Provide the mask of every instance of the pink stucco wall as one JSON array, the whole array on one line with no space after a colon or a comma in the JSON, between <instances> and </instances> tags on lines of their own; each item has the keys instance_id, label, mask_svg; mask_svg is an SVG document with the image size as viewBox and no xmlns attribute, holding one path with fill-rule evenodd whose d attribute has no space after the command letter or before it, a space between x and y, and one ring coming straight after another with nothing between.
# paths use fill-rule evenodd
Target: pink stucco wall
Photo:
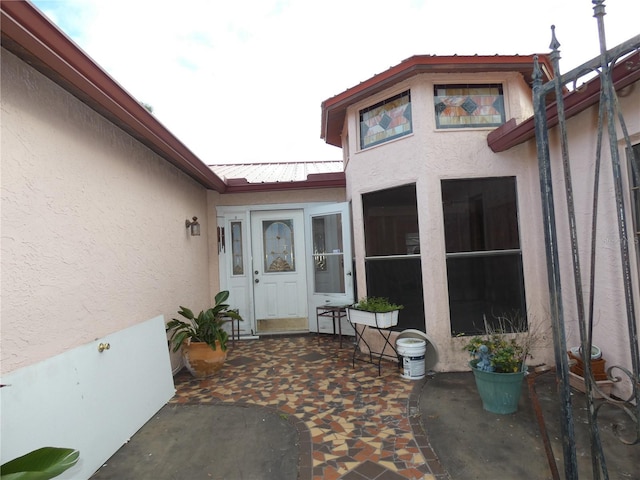
<instances>
[{"instance_id":1,"label":"pink stucco wall","mask_svg":"<svg viewBox=\"0 0 640 480\"><path fill-rule=\"evenodd\" d=\"M436 345L439 354L438 371L453 371L467 369L468 356L462 349L465 338L452 338L450 329L441 190L441 180L449 178L465 178L499 176L516 176L519 200L520 235L525 275L525 287L531 323L548 326L546 275L544 262L544 240L539 226L541 222L541 208L537 192L539 188L534 145L523 145L505 153L495 154L488 148L486 137L492 128L484 129L436 130L433 94L433 84L502 83L506 102L506 116L520 121L532 115L530 91L519 74L463 75L427 74L416 76L361 103L351 106L346 119L350 154L346 170L348 190L347 195L353 206L354 242L359 297L366 295L364 253L364 238L361 195L368 192L411 183L416 183L422 264L422 271L426 326L426 333ZM361 151L358 146L358 110L409 88L411 89L413 134ZM546 336L536 354L536 363L552 362L551 336Z\"/></svg>"},{"instance_id":2,"label":"pink stucco wall","mask_svg":"<svg viewBox=\"0 0 640 480\"><path fill-rule=\"evenodd\" d=\"M3 373L30 365L108 334L161 315L171 319L180 305L203 307L210 301L208 259L208 209L205 189L75 98L3 49L2 54L2 246L1 364ZM190 238L183 222L195 215L201 220L203 236Z\"/></svg>"},{"instance_id":3,"label":"pink stucco wall","mask_svg":"<svg viewBox=\"0 0 640 480\"><path fill-rule=\"evenodd\" d=\"M599 183L595 269L595 286L593 290L593 343L600 347L607 366L621 365L631 370L631 363L620 252L620 247L609 139L605 124L602 146L601 174ZM567 122L570 164L576 214L576 227L580 256L581 284L587 313L590 289L592 215L597 144L598 107L594 106ZM553 171L560 262L562 267L563 295L568 347L578 346L580 342L573 266L567 212L564 175L558 130L554 129L550 137L550 149ZM622 174L622 186L624 193L631 262L631 276L634 287L633 296L635 304L636 328L640 332L640 299L638 295L638 262L635 243L632 236L633 226L629 201L629 176L622 131L618 124L617 131L618 142L616 146L620 155ZM632 144L640 143L640 84L636 83L619 93L619 103ZM623 382L615 388L618 395L631 391L627 377L622 376ZM614 375L619 375L620 371L613 371Z\"/></svg>"},{"instance_id":4,"label":"pink stucco wall","mask_svg":"<svg viewBox=\"0 0 640 480\"><path fill-rule=\"evenodd\" d=\"M519 75L425 75L414 77L349 108L343 134L344 148L349 154L347 161L347 197L353 205L354 241L359 296L366 296L364 239L361 194L410 183L416 183L418 201L426 332L436 345L440 360L435 369L442 371L466 370L468 358L461 348L465 338L452 338L450 329L440 182L444 179L501 176L515 176L517 184L519 223L529 322L541 338L531 364L554 364L550 323L547 272L542 220L537 154L535 139L500 153L493 153L487 146L487 135L492 129L437 130L433 110L433 85L440 83L500 83L504 85L506 117L521 121L531 116L531 92ZM600 185L602 200L598 222L597 271L594 342L601 347L609 365L618 364L631 368L620 272L619 244L612 193L611 166L604 162L604 176ZM591 229L591 212L596 136L597 106L568 121L569 134L581 251L583 255L583 288L588 284L588 240ZM411 88L413 131L411 135L360 151L358 144L358 110ZM550 142L562 265L563 297L569 347L578 345L579 339L575 315L575 294L571 285L573 278L558 133L556 128L551 133ZM637 84L620 93L620 101L633 144L640 142L640 91ZM635 300L638 309L638 271L634 268ZM611 157L605 135L604 159ZM630 389L624 383L616 387L619 394ZM635 250L631 249L632 265L636 264ZM625 163L625 190L628 194ZM624 158L624 147L620 142L619 147Z\"/></svg>"}]
</instances>

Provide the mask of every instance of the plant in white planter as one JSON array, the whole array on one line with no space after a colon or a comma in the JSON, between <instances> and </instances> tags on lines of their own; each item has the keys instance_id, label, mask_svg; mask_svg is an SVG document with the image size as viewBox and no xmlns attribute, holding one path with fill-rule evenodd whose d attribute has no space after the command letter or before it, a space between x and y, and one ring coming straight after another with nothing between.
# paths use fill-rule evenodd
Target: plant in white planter
<instances>
[{"instance_id":1,"label":"plant in white planter","mask_svg":"<svg viewBox=\"0 0 640 480\"><path fill-rule=\"evenodd\" d=\"M387 328L397 325L398 321L398 314L400 309L405 308L401 305L391 303L387 298L381 297L369 297L358 300L360 301L347 309L347 315L351 323L358 324L380 328Z\"/></svg>"}]
</instances>

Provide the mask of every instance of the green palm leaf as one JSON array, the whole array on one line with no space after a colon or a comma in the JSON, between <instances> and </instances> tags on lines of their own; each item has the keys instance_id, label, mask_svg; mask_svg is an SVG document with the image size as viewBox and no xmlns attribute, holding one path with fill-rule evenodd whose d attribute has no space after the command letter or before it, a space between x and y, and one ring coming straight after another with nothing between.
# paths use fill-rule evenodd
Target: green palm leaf
<instances>
[{"instance_id":1,"label":"green palm leaf","mask_svg":"<svg viewBox=\"0 0 640 480\"><path fill-rule=\"evenodd\" d=\"M79 458L79 451L70 448L48 447L43 447L8 462L0 466L0 480L48 480L59 475L76 464Z\"/></svg>"}]
</instances>

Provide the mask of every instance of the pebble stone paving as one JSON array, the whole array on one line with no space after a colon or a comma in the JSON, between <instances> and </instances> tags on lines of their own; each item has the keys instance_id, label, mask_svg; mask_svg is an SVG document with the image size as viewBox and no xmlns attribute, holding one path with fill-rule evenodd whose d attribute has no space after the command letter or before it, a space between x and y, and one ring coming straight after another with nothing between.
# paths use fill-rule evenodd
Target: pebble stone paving
<instances>
[{"instance_id":1,"label":"pebble stone paving","mask_svg":"<svg viewBox=\"0 0 640 480\"><path fill-rule=\"evenodd\" d=\"M348 480L445 479L449 478L440 465L421 426L418 408L418 396L424 380L410 380L402 377L396 363L383 360L381 376L376 366L360 362L352 363L353 346L345 340L341 349L336 336L311 335L262 337L258 340L242 340L229 347L228 359L223 369L215 376L204 379L195 379L185 369L175 376L176 394L170 403L219 403L252 404L275 409L297 427L299 434L299 480Z\"/></svg>"}]
</instances>

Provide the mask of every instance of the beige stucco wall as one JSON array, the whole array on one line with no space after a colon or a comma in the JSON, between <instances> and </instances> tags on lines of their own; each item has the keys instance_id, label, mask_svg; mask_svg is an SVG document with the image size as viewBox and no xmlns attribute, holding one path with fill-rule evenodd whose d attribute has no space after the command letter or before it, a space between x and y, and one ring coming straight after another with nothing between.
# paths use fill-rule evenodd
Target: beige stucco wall
<instances>
[{"instance_id":1,"label":"beige stucco wall","mask_svg":"<svg viewBox=\"0 0 640 480\"><path fill-rule=\"evenodd\" d=\"M3 374L24 367L161 314L170 319L181 305L204 308L210 300L208 260L208 211L206 190L197 183L11 54L2 50L2 220L2 250L1 361ZM202 237L188 236L184 221L196 215L202 223Z\"/></svg>"},{"instance_id":2,"label":"beige stucco wall","mask_svg":"<svg viewBox=\"0 0 640 480\"><path fill-rule=\"evenodd\" d=\"M602 156L597 223L594 301L593 315L594 321L593 342L601 348L607 367L620 364L631 370L631 361L619 237L609 139L605 125L602 146ZM577 238L580 255L581 284L587 313L590 292L591 242L594 180L597 146L598 107L594 106L567 121L567 133L575 210ZM565 195L565 185L558 129L554 128L550 136L550 152L553 171L555 203L558 235L558 245L563 286L563 302L569 347L578 346L580 342L575 284L567 212L567 201ZM621 185L624 192L630 258L637 331L640 331L638 266L635 244L632 237L633 223L629 202L629 179L623 134L618 124L617 133L622 173ZM640 144L640 82L619 93L619 101L632 144ZM629 379L622 375L623 381L616 389L618 396L630 391ZM613 375L620 375L621 371L615 370Z\"/></svg>"},{"instance_id":3,"label":"beige stucco wall","mask_svg":"<svg viewBox=\"0 0 640 480\"><path fill-rule=\"evenodd\" d=\"M433 84L504 83L506 118L524 119L532 114L530 93L520 75L424 75L414 77L350 108L346 119L350 156L346 170L348 190L347 196L352 202L358 297L366 295L364 254L364 239L361 194L411 183L416 183L418 205L426 327L426 333L435 344L439 354L438 371L453 371L467 369L468 356L462 349L465 338L452 338L450 329L441 189L442 179L505 176L516 176L519 205L520 233L529 321L539 332L543 327L546 335L535 354L534 363L552 363L552 345L548 330L546 273L544 261L544 242L541 229L541 213L535 144L522 145L505 153L495 154L488 148L486 138L491 129L436 130L433 95ZM358 110L410 88L411 92L413 131L411 135L360 151L358 145Z\"/></svg>"}]
</instances>

